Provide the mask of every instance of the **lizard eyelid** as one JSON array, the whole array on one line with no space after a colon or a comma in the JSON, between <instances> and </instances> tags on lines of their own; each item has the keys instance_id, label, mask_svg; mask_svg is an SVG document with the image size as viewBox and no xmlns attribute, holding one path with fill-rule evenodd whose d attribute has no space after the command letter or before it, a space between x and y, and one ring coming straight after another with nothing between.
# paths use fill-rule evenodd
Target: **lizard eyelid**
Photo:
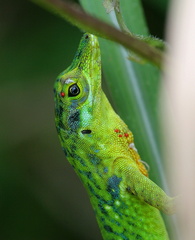
<instances>
[{"instance_id":1,"label":"lizard eyelid","mask_svg":"<svg viewBox=\"0 0 195 240\"><path fill-rule=\"evenodd\" d=\"M69 78L65 80L64 83L67 84L71 83L75 83L76 82Z\"/></svg>"}]
</instances>

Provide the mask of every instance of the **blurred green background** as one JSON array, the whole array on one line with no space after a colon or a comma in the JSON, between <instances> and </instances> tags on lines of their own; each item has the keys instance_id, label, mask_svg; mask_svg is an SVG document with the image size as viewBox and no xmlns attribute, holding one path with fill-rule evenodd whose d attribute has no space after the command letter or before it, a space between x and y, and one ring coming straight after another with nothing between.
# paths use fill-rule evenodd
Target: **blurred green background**
<instances>
[{"instance_id":1,"label":"blurred green background","mask_svg":"<svg viewBox=\"0 0 195 240\"><path fill-rule=\"evenodd\" d=\"M59 143L54 124L53 84L57 75L71 63L80 39L82 32L56 16L25 0L10 0L4 1L0 0L0 7L0 107L1 111L0 126L0 232L0 240L52 240L56 239L71 240L100 240L101 238L92 209L85 191L79 180L65 158ZM163 38L168 1L162 0L143 0L143 5L149 27L152 35Z\"/></svg>"}]
</instances>

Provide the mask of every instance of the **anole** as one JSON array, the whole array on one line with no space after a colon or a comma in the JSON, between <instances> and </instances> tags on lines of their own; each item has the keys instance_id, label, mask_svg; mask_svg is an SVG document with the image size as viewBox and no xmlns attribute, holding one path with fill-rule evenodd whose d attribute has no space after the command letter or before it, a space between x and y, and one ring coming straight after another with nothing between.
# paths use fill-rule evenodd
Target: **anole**
<instances>
[{"instance_id":1,"label":"anole","mask_svg":"<svg viewBox=\"0 0 195 240\"><path fill-rule=\"evenodd\" d=\"M132 240L136 239L163 240L169 239L160 211L169 214L173 214L173 198L168 197L162 189L149 179L147 170L141 160L134 143L133 135L126 125L114 111L101 88L101 61L99 44L96 36L86 33L82 38L77 52L71 65L59 75L55 83L54 91L55 93L55 121L57 130L62 147L66 157L82 181L88 193L104 240Z\"/></svg>"}]
</instances>

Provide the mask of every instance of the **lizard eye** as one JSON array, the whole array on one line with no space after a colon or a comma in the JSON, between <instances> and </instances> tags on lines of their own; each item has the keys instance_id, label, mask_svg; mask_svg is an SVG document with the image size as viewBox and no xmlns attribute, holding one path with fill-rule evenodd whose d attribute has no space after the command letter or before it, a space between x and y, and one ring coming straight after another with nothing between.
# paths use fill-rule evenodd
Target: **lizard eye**
<instances>
[{"instance_id":1,"label":"lizard eye","mask_svg":"<svg viewBox=\"0 0 195 240\"><path fill-rule=\"evenodd\" d=\"M80 93L80 89L77 84L73 84L73 85L69 87L69 89L68 96L71 97L76 96Z\"/></svg>"}]
</instances>

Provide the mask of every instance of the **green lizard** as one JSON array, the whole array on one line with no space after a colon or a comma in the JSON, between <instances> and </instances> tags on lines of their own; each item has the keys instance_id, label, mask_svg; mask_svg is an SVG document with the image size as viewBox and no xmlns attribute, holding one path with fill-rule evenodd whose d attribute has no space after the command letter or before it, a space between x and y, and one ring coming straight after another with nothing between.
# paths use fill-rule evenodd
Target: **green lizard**
<instances>
[{"instance_id":1,"label":"green lizard","mask_svg":"<svg viewBox=\"0 0 195 240\"><path fill-rule=\"evenodd\" d=\"M88 192L104 240L118 240L151 239L162 240L169 239L162 219L159 210L167 214L173 214L173 198L168 197L157 185L148 178L148 173L139 156L134 144L133 135L126 125L114 111L101 88L101 65L100 50L97 38L93 35L85 33L82 38L77 52L73 61L69 68L62 72L56 80L54 89L55 95L55 120L57 130L64 153L83 183Z\"/></svg>"}]
</instances>

